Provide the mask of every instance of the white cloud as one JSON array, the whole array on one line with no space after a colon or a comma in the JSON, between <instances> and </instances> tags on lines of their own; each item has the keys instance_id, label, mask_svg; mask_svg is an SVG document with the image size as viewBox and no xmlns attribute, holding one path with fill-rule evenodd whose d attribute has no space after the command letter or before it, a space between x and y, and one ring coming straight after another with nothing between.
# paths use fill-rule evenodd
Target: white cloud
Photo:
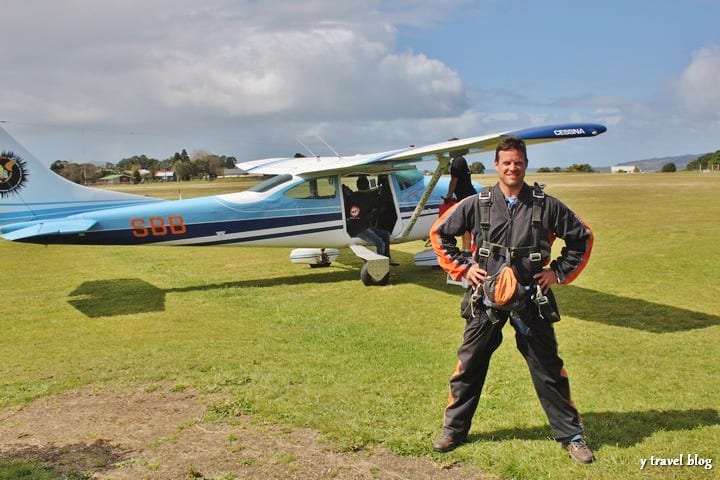
<instances>
[{"instance_id":1,"label":"white cloud","mask_svg":"<svg viewBox=\"0 0 720 480\"><path fill-rule=\"evenodd\" d=\"M164 1L76 2L44 2L42 17L31 4L14 8L3 19L11 26L0 32L0 44L14 46L14 50L2 49L0 63L14 66L4 77L0 92L0 108L7 117L75 124L116 124L165 122L176 123L180 119L219 123L268 116L292 120L317 121L321 119L389 119L454 115L468 106L463 85L458 74L439 61L411 52L395 52L395 25L372 9L329 1L295 2Z\"/></svg>"},{"instance_id":2,"label":"white cloud","mask_svg":"<svg viewBox=\"0 0 720 480\"><path fill-rule=\"evenodd\" d=\"M701 49L693 54L692 62L681 75L675 87L680 108L689 114L703 120L708 119L720 121L720 88L718 88L718 79L720 79L720 46L712 45Z\"/></svg>"}]
</instances>

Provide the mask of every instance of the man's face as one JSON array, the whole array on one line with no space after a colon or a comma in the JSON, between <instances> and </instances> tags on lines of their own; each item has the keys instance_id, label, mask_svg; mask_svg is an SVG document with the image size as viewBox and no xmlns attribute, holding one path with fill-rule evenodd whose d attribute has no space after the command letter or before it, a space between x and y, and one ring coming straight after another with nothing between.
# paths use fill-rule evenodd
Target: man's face
<instances>
[{"instance_id":1,"label":"man's face","mask_svg":"<svg viewBox=\"0 0 720 480\"><path fill-rule=\"evenodd\" d=\"M508 187L515 187L523 185L527 164L527 162L521 151L513 149L511 150L498 151L498 158L495 164L496 169L498 172L500 182Z\"/></svg>"}]
</instances>

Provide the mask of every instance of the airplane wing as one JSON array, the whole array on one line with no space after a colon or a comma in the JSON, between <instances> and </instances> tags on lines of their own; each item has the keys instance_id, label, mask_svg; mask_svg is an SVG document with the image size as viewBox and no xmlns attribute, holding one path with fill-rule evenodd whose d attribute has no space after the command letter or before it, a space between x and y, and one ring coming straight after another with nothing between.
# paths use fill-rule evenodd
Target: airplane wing
<instances>
[{"instance_id":1,"label":"airplane wing","mask_svg":"<svg viewBox=\"0 0 720 480\"><path fill-rule=\"evenodd\" d=\"M354 171L359 166L369 166L383 161L388 156L408 150L408 148L397 150L371 154L361 154L349 156L280 158L263 159L236 163L236 167L250 173L270 175L286 174L303 175L322 173L332 174L347 171ZM408 164L407 161L396 162Z\"/></svg>"},{"instance_id":2,"label":"airplane wing","mask_svg":"<svg viewBox=\"0 0 720 480\"><path fill-rule=\"evenodd\" d=\"M493 151L502 138L508 136L516 136L522 138L527 145L581 137L593 137L605 132L607 127L597 124L560 124L522 129L443 142L406 150L384 158L383 161L392 162L403 160L407 161L436 160L440 157L449 157L450 152L463 151L468 155L489 151Z\"/></svg>"},{"instance_id":3,"label":"airplane wing","mask_svg":"<svg viewBox=\"0 0 720 480\"><path fill-rule=\"evenodd\" d=\"M419 147L409 147L380 153L346 156L286 158L275 158L236 163L237 167L249 173L274 174L316 175L320 173L333 174L352 171L356 172L360 168L367 173L402 169L421 161L448 159L452 152L460 151L468 155L494 150L502 137L514 135L524 139L528 145L582 137L594 137L606 131L606 127L598 124L584 123L572 123L528 128L502 132L481 136L442 142Z\"/></svg>"}]
</instances>

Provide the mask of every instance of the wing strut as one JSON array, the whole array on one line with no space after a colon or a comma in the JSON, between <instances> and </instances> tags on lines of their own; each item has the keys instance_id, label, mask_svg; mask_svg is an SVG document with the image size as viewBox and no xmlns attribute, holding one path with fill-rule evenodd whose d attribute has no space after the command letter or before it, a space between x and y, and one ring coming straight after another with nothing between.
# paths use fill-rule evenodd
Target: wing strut
<instances>
[{"instance_id":1,"label":"wing strut","mask_svg":"<svg viewBox=\"0 0 720 480\"><path fill-rule=\"evenodd\" d=\"M398 240L403 241L407 240L415 224L425 207L429 198L439 179L447 169L450 160L449 156L439 155L437 157L438 165L428 185L411 216L404 230Z\"/></svg>"}]
</instances>

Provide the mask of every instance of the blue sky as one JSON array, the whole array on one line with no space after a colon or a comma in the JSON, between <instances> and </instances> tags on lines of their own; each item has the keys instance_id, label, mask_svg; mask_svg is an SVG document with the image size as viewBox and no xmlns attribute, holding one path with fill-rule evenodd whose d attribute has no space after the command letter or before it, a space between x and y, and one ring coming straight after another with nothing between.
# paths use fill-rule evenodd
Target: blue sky
<instances>
[{"instance_id":1,"label":"blue sky","mask_svg":"<svg viewBox=\"0 0 720 480\"><path fill-rule=\"evenodd\" d=\"M318 154L329 154L319 137L343 154L365 153L545 124L582 121L606 124L608 132L600 137L531 147L531 166L566 166L576 162L604 166L641 159L720 150L720 0L567 2L512 1L508 0L423 2L410 0L347 2L330 1L133 0L100 2L70 0L60 2L2 0L4 27L0 33L1 51L0 124L46 163L56 160L114 162L137 153L165 159L181 149L236 156L240 160L289 155L302 150L297 138ZM491 165L492 157L482 155L468 159Z\"/></svg>"}]
</instances>

